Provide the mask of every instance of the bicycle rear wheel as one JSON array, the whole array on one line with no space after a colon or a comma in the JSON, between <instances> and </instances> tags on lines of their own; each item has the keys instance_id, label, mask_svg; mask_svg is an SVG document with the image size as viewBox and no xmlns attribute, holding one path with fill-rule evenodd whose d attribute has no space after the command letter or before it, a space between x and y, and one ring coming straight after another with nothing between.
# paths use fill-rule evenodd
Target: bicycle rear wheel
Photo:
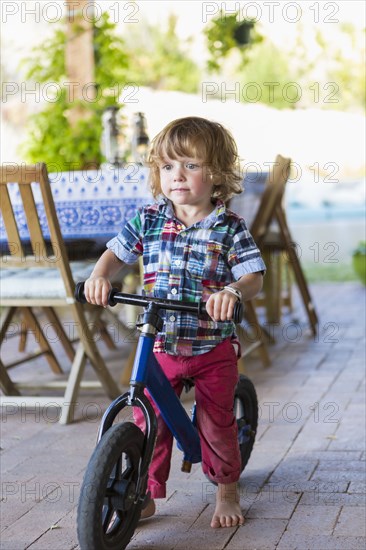
<instances>
[{"instance_id":1,"label":"bicycle rear wheel","mask_svg":"<svg viewBox=\"0 0 366 550\"><path fill-rule=\"evenodd\" d=\"M83 479L78 507L77 524L78 537L81 550L122 550L127 546L133 534L141 514L142 501L135 503L136 489L138 478L138 470L144 442L144 433L133 423L127 422L112 426L103 436L93 452Z\"/></svg>"},{"instance_id":2,"label":"bicycle rear wheel","mask_svg":"<svg viewBox=\"0 0 366 550\"><path fill-rule=\"evenodd\" d=\"M235 391L234 402L234 413L237 421L238 429L239 446L241 457L241 471L243 471L248 462L254 445L258 421L258 401L254 385L249 378L241 374Z\"/></svg>"}]
</instances>

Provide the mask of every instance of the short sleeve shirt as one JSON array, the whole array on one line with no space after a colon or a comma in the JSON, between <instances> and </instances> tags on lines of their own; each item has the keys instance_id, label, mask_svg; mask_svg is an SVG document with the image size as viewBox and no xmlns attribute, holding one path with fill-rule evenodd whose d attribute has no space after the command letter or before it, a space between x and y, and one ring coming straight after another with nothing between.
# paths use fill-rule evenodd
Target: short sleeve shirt
<instances>
[{"instance_id":1,"label":"short sleeve shirt","mask_svg":"<svg viewBox=\"0 0 366 550\"><path fill-rule=\"evenodd\" d=\"M265 271L265 265L244 220L226 208L223 202L218 201L214 210L205 218L187 228L176 216L170 200L164 199L158 203L143 207L136 214L122 229L119 234L107 243L107 247L122 261L129 264L136 262L143 255L144 287L145 295L191 302L207 301L210 295L221 290L227 285L250 273ZM153 351L177 355L191 356L208 352L225 339L235 335L235 325L232 321L216 322L209 318L198 318L193 314L184 312L166 311L161 314L165 322L162 331L158 333Z\"/></svg>"}]
</instances>

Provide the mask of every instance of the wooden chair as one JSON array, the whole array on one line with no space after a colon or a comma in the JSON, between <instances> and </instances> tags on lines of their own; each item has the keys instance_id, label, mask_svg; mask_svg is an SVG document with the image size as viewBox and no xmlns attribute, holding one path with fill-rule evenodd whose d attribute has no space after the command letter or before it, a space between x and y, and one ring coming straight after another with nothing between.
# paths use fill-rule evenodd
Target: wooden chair
<instances>
[{"instance_id":1,"label":"wooden chair","mask_svg":"<svg viewBox=\"0 0 366 550\"><path fill-rule=\"evenodd\" d=\"M42 308L52 322L72 363L71 369L66 382L55 382L43 385L36 381L33 387L64 388L65 392L62 398L57 395L38 397L20 394L21 386L12 381L8 373L9 367L0 362L0 385L5 395L0 398L1 405L18 404L29 406L57 406L61 408L60 422L65 424L72 420L73 412L79 388L83 387L87 388L96 387L95 382L83 383L82 379L86 361L89 360L99 380L97 386L102 386L111 400L120 394L118 386L111 376L96 346L90 325L97 322L103 308L93 308L92 318L86 319L86 310L73 299L74 280L81 280L87 277L91 268L90 263L82 262L68 263L65 245L61 233L49 182L46 164L40 163L32 166L22 165L16 168L12 165L2 165L0 172L1 210L6 231L8 236L9 254L1 256L1 279L0 292L1 304L4 308L0 327L0 343L2 343L15 313L19 311L26 319L27 327L38 332L41 353L45 353L51 368L56 373L62 373L62 369L42 329L33 308ZM25 253L9 192L9 186L14 183L18 185L30 237L32 254ZM78 333L79 343L75 352L62 326L56 307L63 307L71 314ZM51 243L51 250L46 246L34 195L39 192L48 226Z\"/></svg>"},{"instance_id":2,"label":"wooden chair","mask_svg":"<svg viewBox=\"0 0 366 550\"><path fill-rule=\"evenodd\" d=\"M237 327L238 338L242 345L242 354L238 362L238 368L241 373L245 374L245 357L250 356L255 350L258 353L264 367L269 367L271 364L271 360L268 351L267 343L270 339L266 332L259 322L253 299L244 303L244 317L249 326L248 328L244 328L243 324Z\"/></svg>"},{"instance_id":3,"label":"wooden chair","mask_svg":"<svg viewBox=\"0 0 366 550\"><path fill-rule=\"evenodd\" d=\"M252 235L257 245L272 262L274 253L285 252L287 257L287 266L292 270L302 298L313 334L317 334L318 319L306 280L296 250L296 245L291 236L282 203L291 164L291 159L277 155L274 166L268 177L258 210L250 229ZM274 285L268 282L272 275L269 271L269 277L267 281L267 295L264 299L268 302L274 303L275 318L278 317L281 306L282 287L281 274L281 269L277 269L277 281ZM288 297L287 305L291 305L291 297ZM274 221L277 229L273 230Z\"/></svg>"}]
</instances>

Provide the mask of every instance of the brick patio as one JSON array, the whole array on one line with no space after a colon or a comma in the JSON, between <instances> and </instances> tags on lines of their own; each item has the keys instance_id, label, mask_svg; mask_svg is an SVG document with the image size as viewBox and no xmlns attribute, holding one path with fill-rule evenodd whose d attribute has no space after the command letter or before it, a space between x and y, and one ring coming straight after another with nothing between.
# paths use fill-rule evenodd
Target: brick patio
<instances>
[{"instance_id":1,"label":"brick patio","mask_svg":"<svg viewBox=\"0 0 366 550\"><path fill-rule=\"evenodd\" d=\"M252 456L240 482L242 506L247 520L243 527L213 530L208 526L213 512L214 487L206 481L197 464L189 475L180 472L181 454L175 449L167 499L159 502L157 515L141 524L130 544L131 549L158 549L251 550L362 549L366 548L365 525L365 330L364 321L365 289L356 283L328 284L313 284L311 289L320 319L320 337L315 339L308 332L302 306L285 316L281 327L273 327L277 343L270 347L272 366L265 370L254 356L246 361L247 373L256 385L260 406L260 424ZM1 550L70 550L78 548L76 532L76 508L82 475L94 445L100 414L109 403L101 392L81 394L76 414L77 421L67 426L58 425L56 410L16 411L14 407L3 412L1 427ZM130 346L126 343L116 351L110 351L102 343L100 347L116 377L121 373L121 360L127 357ZM19 377L48 375L48 368L41 359L26 367L19 367ZM13 354L17 344L14 338L4 347L4 355ZM189 409L192 393L183 398Z\"/></svg>"}]
</instances>

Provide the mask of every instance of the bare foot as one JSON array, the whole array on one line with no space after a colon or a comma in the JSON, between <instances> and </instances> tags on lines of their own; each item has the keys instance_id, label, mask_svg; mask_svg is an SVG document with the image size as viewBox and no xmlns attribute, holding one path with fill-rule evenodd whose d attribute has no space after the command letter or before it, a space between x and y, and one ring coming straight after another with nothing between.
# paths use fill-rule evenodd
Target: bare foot
<instances>
[{"instance_id":1,"label":"bare foot","mask_svg":"<svg viewBox=\"0 0 366 550\"><path fill-rule=\"evenodd\" d=\"M237 487L237 483L232 483L230 484L218 484L218 488L216 496L216 505L213 517L211 523L211 527L215 528L226 527L235 527L244 524L244 518L240 506L239 499L239 495Z\"/></svg>"},{"instance_id":2,"label":"bare foot","mask_svg":"<svg viewBox=\"0 0 366 550\"><path fill-rule=\"evenodd\" d=\"M142 509L140 519L145 519L150 517L154 515L156 510L156 508L155 503L153 499L149 499L145 507Z\"/></svg>"}]
</instances>

